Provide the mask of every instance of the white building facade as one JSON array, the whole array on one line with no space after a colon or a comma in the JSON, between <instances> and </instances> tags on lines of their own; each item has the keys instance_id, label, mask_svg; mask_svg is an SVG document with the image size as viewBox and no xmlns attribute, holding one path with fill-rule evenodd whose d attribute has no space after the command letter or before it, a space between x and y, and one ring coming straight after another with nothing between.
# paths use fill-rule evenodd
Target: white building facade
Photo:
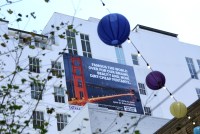
<instances>
[{"instance_id":1,"label":"white building facade","mask_svg":"<svg viewBox=\"0 0 200 134\"><path fill-rule=\"evenodd\" d=\"M148 68L143 58L148 62L152 69L162 72L165 75L166 81L165 85L176 99L183 102L187 107L200 97L199 71L200 67L200 47L190 44L180 42L176 34L171 33L156 29L140 25L137 25L131 32L129 37L132 43L124 42L120 47L114 47L104 44L99 38L97 32L97 28L99 20L94 18L90 18L86 20L58 13L54 13L44 29L41 35L10 28L8 28L8 22L1 21L1 35L2 37L5 33L13 38L9 43L15 46L20 43L25 46L18 65L25 70L21 72L15 77L14 82L19 83L20 88L24 89L23 98L25 98L25 102L18 101L24 106L22 110L18 111L17 114L24 115L24 121L32 115L33 115L30 125L22 132L27 133L39 133L39 130L32 128L35 126L41 125L46 120L49 124L47 129L49 134L53 134L60 133L63 128L75 120L78 115L88 115L89 121L90 119L88 114L95 111L80 110L83 108L78 106L71 107L68 103L68 91L66 83L64 68L63 57L63 53L69 53L95 59L128 65L133 67L135 74L137 85L140 95L140 100L148 122L152 118L153 122L157 122L157 118L161 125L150 124L149 129L152 127L155 131L173 117L170 113L169 106L175 101L170 96L166 89L161 89L157 91L153 91L146 86L145 81L146 76L152 71ZM1 71L4 76L5 76L15 69L16 61L14 60L17 55L11 54L14 58L3 55L0 58L7 65ZM31 82L34 79L43 80L45 87L42 92L42 96L37 96L41 91L41 86ZM30 44L26 44L23 40L14 40L16 36L25 38L30 37ZM106 123L110 124L104 120L99 121L105 124L102 129L106 129ZM47 114L48 109L53 109L53 114ZM92 133L97 130L90 126ZM2 49L2 53L7 51L7 47ZM1 81L1 85L5 85L7 81ZM98 115L103 117L102 111L101 109ZM137 128L137 130L142 129L143 124ZM75 130L78 126L70 125ZM143 57L144 58L138 56L138 50ZM28 46L34 46L33 50ZM132 114L135 116L141 116L137 114ZM137 51L133 45L133 44L137 47ZM22 79L27 79L23 83ZM10 50L14 49L14 47L8 49ZM117 110L112 112L116 114ZM124 113L129 116L130 113ZM144 134L148 133L149 131L144 132Z\"/></svg>"}]
</instances>

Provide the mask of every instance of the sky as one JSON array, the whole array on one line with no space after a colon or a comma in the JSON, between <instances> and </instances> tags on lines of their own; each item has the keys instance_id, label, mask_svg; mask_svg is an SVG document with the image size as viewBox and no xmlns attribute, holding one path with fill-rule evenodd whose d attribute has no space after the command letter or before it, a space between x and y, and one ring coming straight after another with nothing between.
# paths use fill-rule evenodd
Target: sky
<instances>
[{"instance_id":1,"label":"sky","mask_svg":"<svg viewBox=\"0 0 200 134\"><path fill-rule=\"evenodd\" d=\"M100 19L104 16L110 13L118 13L124 15L128 20L132 29L138 24L170 32L177 34L180 41L196 45L200 45L200 0L102 0L106 6L102 6L101 0L50 0L49 3L44 2L44 0L22 0L11 5L1 6L5 4L5 0L1 0L0 5L0 18L5 18L10 22L9 27L15 28L28 31L37 31L37 33L41 33L41 32L54 12L57 12L73 16L87 20L90 17L92 17ZM18 13L22 13L22 22L16 24L16 17ZM30 17L30 19L26 18L25 15L30 13L35 12L36 19ZM14 11L13 15L9 15L6 11L10 9Z\"/></svg>"}]
</instances>

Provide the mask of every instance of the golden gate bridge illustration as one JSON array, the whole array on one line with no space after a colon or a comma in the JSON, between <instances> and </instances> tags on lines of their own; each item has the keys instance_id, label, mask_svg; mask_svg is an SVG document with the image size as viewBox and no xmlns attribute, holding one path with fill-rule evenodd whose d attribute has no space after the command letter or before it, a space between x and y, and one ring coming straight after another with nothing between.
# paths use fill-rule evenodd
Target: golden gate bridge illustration
<instances>
[{"instance_id":1,"label":"golden gate bridge illustration","mask_svg":"<svg viewBox=\"0 0 200 134\"><path fill-rule=\"evenodd\" d=\"M81 58L79 57L71 57L72 65L72 73L73 81L72 79L73 89L73 97L70 98L68 102L73 105L79 105L83 106L84 105L88 102L92 103L99 102L107 100L114 98L125 96L132 96L130 97L134 99L132 100L136 100L136 97L133 89L120 89L124 92L116 91L117 94L110 94L98 96L94 96L88 97L88 94L87 87L92 86L94 87L95 85L90 84L86 84L84 76L84 72ZM110 88L101 86L102 90L104 88L106 88L106 90L110 90L108 89ZM114 90L120 90L119 88L114 88ZM97 85L96 86L97 88Z\"/></svg>"}]
</instances>

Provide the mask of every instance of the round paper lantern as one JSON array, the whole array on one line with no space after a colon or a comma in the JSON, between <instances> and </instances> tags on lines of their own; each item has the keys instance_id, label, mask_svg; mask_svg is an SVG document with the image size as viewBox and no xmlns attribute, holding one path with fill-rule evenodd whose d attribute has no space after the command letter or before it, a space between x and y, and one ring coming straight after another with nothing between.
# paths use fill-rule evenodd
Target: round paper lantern
<instances>
[{"instance_id":1,"label":"round paper lantern","mask_svg":"<svg viewBox=\"0 0 200 134\"><path fill-rule=\"evenodd\" d=\"M187 107L181 102L175 102L173 103L172 103L170 107L170 111L173 116L177 118L181 118L185 116L187 113Z\"/></svg>"},{"instance_id":2,"label":"round paper lantern","mask_svg":"<svg viewBox=\"0 0 200 134\"><path fill-rule=\"evenodd\" d=\"M165 77L161 72L157 71L153 71L149 73L146 78L146 84L149 88L153 90L157 90L161 88L165 85Z\"/></svg>"},{"instance_id":3,"label":"round paper lantern","mask_svg":"<svg viewBox=\"0 0 200 134\"><path fill-rule=\"evenodd\" d=\"M101 19L98 25L97 31L100 39L106 44L108 45L115 46L121 45L122 43L128 39L130 32L130 25L127 19L122 15L117 13L113 13L105 16Z\"/></svg>"},{"instance_id":4,"label":"round paper lantern","mask_svg":"<svg viewBox=\"0 0 200 134\"><path fill-rule=\"evenodd\" d=\"M194 134L200 134L200 126L198 126L194 128L193 131Z\"/></svg>"}]
</instances>

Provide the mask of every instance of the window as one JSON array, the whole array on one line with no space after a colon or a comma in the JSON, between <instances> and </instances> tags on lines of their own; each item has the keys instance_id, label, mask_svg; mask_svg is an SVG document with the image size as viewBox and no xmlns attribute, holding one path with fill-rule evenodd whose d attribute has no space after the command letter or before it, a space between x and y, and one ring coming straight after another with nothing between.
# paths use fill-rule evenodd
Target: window
<instances>
[{"instance_id":1,"label":"window","mask_svg":"<svg viewBox=\"0 0 200 134\"><path fill-rule=\"evenodd\" d=\"M35 41L35 45L36 47L40 47L40 42L36 40Z\"/></svg>"},{"instance_id":2,"label":"window","mask_svg":"<svg viewBox=\"0 0 200 134\"><path fill-rule=\"evenodd\" d=\"M196 88L196 92L199 99L200 99L200 88Z\"/></svg>"},{"instance_id":3,"label":"window","mask_svg":"<svg viewBox=\"0 0 200 134\"><path fill-rule=\"evenodd\" d=\"M29 57L29 71L31 72L40 73L39 59L34 57Z\"/></svg>"},{"instance_id":4,"label":"window","mask_svg":"<svg viewBox=\"0 0 200 134\"><path fill-rule=\"evenodd\" d=\"M146 115L152 116L151 115L151 111L150 107L144 107L145 116Z\"/></svg>"},{"instance_id":5,"label":"window","mask_svg":"<svg viewBox=\"0 0 200 134\"><path fill-rule=\"evenodd\" d=\"M80 34L81 41L83 53L83 56L87 57L92 58L91 49L90 47L89 36L84 34Z\"/></svg>"},{"instance_id":6,"label":"window","mask_svg":"<svg viewBox=\"0 0 200 134\"><path fill-rule=\"evenodd\" d=\"M35 47L38 47L43 49L47 48L47 44L44 42L37 40L33 41L35 42Z\"/></svg>"},{"instance_id":7,"label":"window","mask_svg":"<svg viewBox=\"0 0 200 134\"><path fill-rule=\"evenodd\" d=\"M139 65L138 58L138 56L133 54L131 55L132 57L132 61L134 65Z\"/></svg>"},{"instance_id":8,"label":"window","mask_svg":"<svg viewBox=\"0 0 200 134\"><path fill-rule=\"evenodd\" d=\"M126 64L125 61L125 59L123 51L121 44L120 46L115 46L115 50L117 58L118 63L122 64Z\"/></svg>"},{"instance_id":9,"label":"window","mask_svg":"<svg viewBox=\"0 0 200 134\"><path fill-rule=\"evenodd\" d=\"M190 58L186 57L187 64L191 75L191 78L198 79L198 77L194 66L192 58Z\"/></svg>"},{"instance_id":10,"label":"window","mask_svg":"<svg viewBox=\"0 0 200 134\"><path fill-rule=\"evenodd\" d=\"M146 95L145 85L142 83L138 83L140 94Z\"/></svg>"},{"instance_id":11,"label":"window","mask_svg":"<svg viewBox=\"0 0 200 134\"><path fill-rule=\"evenodd\" d=\"M61 77L62 75L61 63L60 62L52 61L51 60L52 70L52 75L54 76Z\"/></svg>"},{"instance_id":12,"label":"window","mask_svg":"<svg viewBox=\"0 0 200 134\"><path fill-rule=\"evenodd\" d=\"M19 38L19 43L22 44L24 43L24 38L20 37L22 38Z\"/></svg>"},{"instance_id":13,"label":"window","mask_svg":"<svg viewBox=\"0 0 200 134\"><path fill-rule=\"evenodd\" d=\"M21 37L20 35L19 39L19 43L22 44L31 45L31 38L29 37L24 38L26 37Z\"/></svg>"},{"instance_id":14,"label":"window","mask_svg":"<svg viewBox=\"0 0 200 134\"><path fill-rule=\"evenodd\" d=\"M50 37L50 43L52 44L56 44L55 41L55 37L56 36L52 35Z\"/></svg>"},{"instance_id":15,"label":"window","mask_svg":"<svg viewBox=\"0 0 200 134\"><path fill-rule=\"evenodd\" d=\"M40 84L31 83L31 98L33 99L37 99L38 101L38 99L42 100L42 93L41 95L42 89L42 85Z\"/></svg>"},{"instance_id":16,"label":"window","mask_svg":"<svg viewBox=\"0 0 200 134\"><path fill-rule=\"evenodd\" d=\"M200 70L200 60L198 58L197 62Z\"/></svg>"},{"instance_id":17,"label":"window","mask_svg":"<svg viewBox=\"0 0 200 134\"><path fill-rule=\"evenodd\" d=\"M67 39L68 50L70 54L77 55L78 54L77 51L76 41L75 37L75 33L68 30L66 31Z\"/></svg>"},{"instance_id":18,"label":"window","mask_svg":"<svg viewBox=\"0 0 200 134\"><path fill-rule=\"evenodd\" d=\"M37 128L42 126L44 122L44 116L43 112L39 111L33 111L33 128Z\"/></svg>"},{"instance_id":19,"label":"window","mask_svg":"<svg viewBox=\"0 0 200 134\"><path fill-rule=\"evenodd\" d=\"M65 114L57 114L57 125L58 131L61 131L67 124L67 115Z\"/></svg>"},{"instance_id":20,"label":"window","mask_svg":"<svg viewBox=\"0 0 200 134\"><path fill-rule=\"evenodd\" d=\"M56 87L54 87L55 97L55 102L64 103L65 103L65 99L64 88Z\"/></svg>"}]
</instances>

